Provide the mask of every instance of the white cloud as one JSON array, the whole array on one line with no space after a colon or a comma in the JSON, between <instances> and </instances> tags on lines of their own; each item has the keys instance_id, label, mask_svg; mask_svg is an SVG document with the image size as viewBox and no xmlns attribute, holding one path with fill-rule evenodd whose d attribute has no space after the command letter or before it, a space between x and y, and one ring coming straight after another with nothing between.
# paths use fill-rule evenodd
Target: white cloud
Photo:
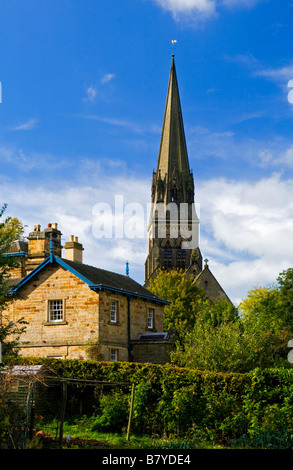
<instances>
[{"instance_id":1,"label":"white cloud","mask_svg":"<svg viewBox=\"0 0 293 470\"><path fill-rule=\"evenodd\" d=\"M197 163L192 159L194 154L197 160L204 159L208 157L217 159L227 163L231 160L231 156L239 162L243 162L248 169L250 164L254 168L260 168L271 171L271 170L284 171L293 168L293 144L284 138L279 136L272 136L271 139L265 138L239 138L238 134L231 131L215 132L203 126L198 126L188 129L190 162L193 165ZM262 116L262 111L243 114L233 120L231 124L237 124L247 120L258 119Z\"/></svg>"},{"instance_id":2,"label":"white cloud","mask_svg":"<svg viewBox=\"0 0 293 470\"><path fill-rule=\"evenodd\" d=\"M86 96L84 99L84 101L95 102L95 101L98 96L98 91L97 87L92 84L93 85L88 86L86 90ZM115 78L115 74L111 73L106 73L101 79L101 84L105 84L111 81Z\"/></svg>"},{"instance_id":3,"label":"white cloud","mask_svg":"<svg viewBox=\"0 0 293 470\"><path fill-rule=\"evenodd\" d=\"M86 97L85 99L92 102L95 101L96 95L97 95L97 91L95 87L92 85L88 87L86 91Z\"/></svg>"},{"instance_id":4,"label":"white cloud","mask_svg":"<svg viewBox=\"0 0 293 470\"><path fill-rule=\"evenodd\" d=\"M233 181L225 179L213 179L206 181L199 186L197 192L197 201L200 205L200 246L203 256L209 258L210 268L231 299L236 303L246 296L247 291L257 285L266 285L274 282L281 271L293 265L293 202L291 197L293 190L293 180L282 180L278 174L252 183L245 181ZM140 283L144 283L144 264L147 254L147 204L149 204L150 183L149 178L141 179L128 177L124 172L117 176L99 170L99 178L89 172L86 183L71 186L67 183L57 186L50 182L32 187L29 183L18 184L17 191L13 183L5 181L1 184L0 199L8 203L8 215L17 216L28 226L28 231L32 230L34 224L41 224L44 228L48 223L57 222L63 234L63 242L69 239L69 235L76 235L84 246L84 262L102 268L124 273L126 260L130 262L131 276ZM113 216L116 210L117 220L124 222L115 200L115 194L123 196L123 211L131 203L139 203L145 210L142 215L138 213L135 222L141 224L145 236L141 238L97 238L94 229L96 218L93 209L97 203L104 202L110 204Z\"/></svg>"},{"instance_id":5,"label":"white cloud","mask_svg":"<svg viewBox=\"0 0 293 470\"><path fill-rule=\"evenodd\" d=\"M251 8L263 0L152 0L165 10L171 12L174 18L177 19L185 18L189 15L193 15L193 19L203 19L215 16L220 8L223 7L231 9L238 8Z\"/></svg>"},{"instance_id":6,"label":"white cloud","mask_svg":"<svg viewBox=\"0 0 293 470\"><path fill-rule=\"evenodd\" d=\"M20 170L25 173L29 172L33 169L38 170L49 172L50 171L54 171L68 165L68 162L67 162L61 158L56 159L54 156L47 153L35 152L27 153L13 145L2 144L4 145L0 145L0 159L4 162L8 162L14 170Z\"/></svg>"},{"instance_id":7,"label":"white cloud","mask_svg":"<svg viewBox=\"0 0 293 470\"><path fill-rule=\"evenodd\" d=\"M225 57L226 60L235 62L235 63L245 67L250 70L252 76L257 77L261 77L265 79L273 81L277 83L285 84L286 87L290 87L290 81L293 80L293 63L289 63L280 67L269 67L263 64L256 58L250 53L245 54L238 54L232 57L226 56Z\"/></svg>"},{"instance_id":8,"label":"white cloud","mask_svg":"<svg viewBox=\"0 0 293 470\"><path fill-rule=\"evenodd\" d=\"M287 82L293 77L293 64L291 64L281 67L271 68L259 67L254 71L254 75L275 81L280 82L280 81L284 82L285 81L287 86Z\"/></svg>"},{"instance_id":9,"label":"white cloud","mask_svg":"<svg viewBox=\"0 0 293 470\"><path fill-rule=\"evenodd\" d=\"M282 180L280 176L276 174L251 184L245 181L232 182L225 179L206 181L198 191L201 209L201 239L204 256L211 257L210 265L212 270L231 298L239 300L246 295L246 291L257 285L266 285L274 282L281 271L293 266L293 202L291 196L293 189L293 180Z\"/></svg>"},{"instance_id":10,"label":"white cloud","mask_svg":"<svg viewBox=\"0 0 293 470\"><path fill-rule=\"evenodd\" d=\"M174 14L185 12L197 11L201 13L210 14L214 12L215 8L215 0L155 0L158 4L166 10L170 11Z\"/></svg>"},{"instance_id":11,"label":"white cloud","mask_svg":"<svg viewBox=\"0 0 293 470\"><path fill-rule=\"evenodd\" d=\"M86 114L88 115L78 115L78 117L85 119L95 120L101 122L103 122L112 126L125 128L133 132L138 134L142 134L146 132L159 134L161 130L160 127L157 127L152 124L150 125L142 124L122 118L109 117L101 116L93 114L92 115Z\"/></svg>"},{"instance_id":12,"label":"white cloud","mask_svg":"<svg viewBox=\"0 0 293 470\"><path fill-rule=\"evenodd\" d=\"M76 235L84 246L84 259L85 263L111 270L124 273L126 260L130 262L130 275L140 283L144 283L144 264L147 254L147 225L148 221L147 206L150 202L150 179L148 174L145 179L129 175L129 171L121 161L100 162L81 157L75 169L79 182L72 184L68 176L60 176L57 182L54 172L50 175L48 171L46 179L20 180L16 184L12 178L1 178L0 191L0 200L8 203L7 215L19 217L31 232L35 223L43 226L56 221L63 234L63 243L72 235ZM274 282L281 271L293 266L293 203L292 199L293 187L293 179L284 179L278 174L252 182L248 182L244 180L212 179L197 183L196 202L200 204L200 246L203 256L210 259L210 268L231 299L237 303L246 295L247 291L256 285L264 285ZM142 226L145 237L134 239L124 237L105 239L97 238L93 229L96 219L93 209L97 203L104 202L109 204L114 214L115 209L119 220L123 221L120 213L115 206L115 195L123 195L124 208L130 203L138 203L145 209L143 215L139 213L133 221ZM0 157L12 162L15 155L14 150L3 147L0 151ZM293 149L289 147L277 156L289 161L293 154ZM42 166L44 172L47 168L47 158L39 159L36 154L34 160ZM25 158L23 165L30 160L19 151L17 165ZM201 128L197 132L209 136L209 130ZM62 159L56 159L56 164L62 165ZM55 164L52 155L50 165ZM232 139L228 133L225 138ZM274 152L269 158L274 159Z\"/></svg>"},{"instance_id":13,"label":"white cloud","mask_svg":"<svg viewBox=\"0 0 293 470\"><path fill-rule=\"evenodd\" d=\"M106 74L102 77L101 82L103 84L107 83L111 81L115 78L116 75L112 73L108 73Z\"/></svg>"},{"instance_id":14,"label":"white cloud","mask_svg":"<svg viewBox=\"0 0 293 470\"><path fill-rule=\"evenodd\" d=\"M125 274L125 263L129 260L132 277L140 283L144 283L144 264L147 253L148 244L146 235L147 221L146 212L140 217L136 218L136 223L142 223L145 237L134 240L127 237L115 238L113 232L113 238L96 238L94 229L96 217L92 210L97 203L104 202L108 204L114 216L116 211L117 219L124 221L126 227L126 219L121 218L119 206L115 205L115 195L122 195L123 210L127 210L128 204L139 203L142 207L146 207L150 190L150 183L125 176L120 172L119 176L110 176L99 171L99 178L96 178L96 174L89 171L86 183L71 185L67 182L57 185L50 181L32 185L28 183L19 183L16 188L13 182L3 181L0 187L0 200L8 203L7 215L19 217L27 227L26 235L33 230L34 224L41 224L43 230L49 223L56 222L63 235L62 240L63 244L72 235L78 236L84 247L84 263Z\"/></svg>"},{"instance_id":15,"label":"white cloud","mask_svg":"<svg viewBox=\"0 0 293 470\"><path fill-rule=\"evenodd\" d=\"M258 152L259 162L259 166L264 168L267 167L274 167L290 169L293 168L293 144L286 148L282 148L278 150L274 148L274 143L269 143L266 148L263 149ZM280 146L283 147L282 143L279 143Z\"/></svg>"},{"instance_id":16,"label":"white cloud","mask_svg":"<svg viewBox=\"0 0 293 470\"><path fill-rule=\"evenodd\" d=\"M11 127L10 130L20 131L23 130L29 130L34 129L38 121L36 118L32 118L25 122Z\"/></svg>"}]
</instances>

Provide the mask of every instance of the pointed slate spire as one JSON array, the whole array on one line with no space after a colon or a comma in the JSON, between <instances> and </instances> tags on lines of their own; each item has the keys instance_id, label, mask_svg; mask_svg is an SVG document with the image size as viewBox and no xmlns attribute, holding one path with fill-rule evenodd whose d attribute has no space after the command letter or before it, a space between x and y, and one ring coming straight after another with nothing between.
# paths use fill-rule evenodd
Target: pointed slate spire
<instances>
[{"instance_id":1,"label":"pointed slate spire","mask_svg":"<svg viewBox=\"0 0 293 470\"><path fill-rule=\"evenodd\" d=\"M167 93L158 159L156 171L153 172L152 189L152 206L148 228L149 244L149 250L145 265L145 284L148 285L150 279L155 277L159 269L186 269L195 276L202 270L202 257L198 244L199 220L197 216L194 201L194 181L189 165L181 107L175 63L173 53Z\"/></svg>"},{"instance_id":2,"label":"pointed slate spire","mask_svg":"<svg viewBox=\"0 0 293 470\"><path fill-rule=\"evenodd\" d=\"M177 202L192 202L194 190L192 173L190 172L186 142L182 114L179 92L176 70L175 65L174 54L172 54L172 60L163 122L158 160L156 173L154 173L154 186L160 189L158 185L160 178L164 183L164 192L163 199L166 204L177 197Z\"/></svg>"}]
</instances>

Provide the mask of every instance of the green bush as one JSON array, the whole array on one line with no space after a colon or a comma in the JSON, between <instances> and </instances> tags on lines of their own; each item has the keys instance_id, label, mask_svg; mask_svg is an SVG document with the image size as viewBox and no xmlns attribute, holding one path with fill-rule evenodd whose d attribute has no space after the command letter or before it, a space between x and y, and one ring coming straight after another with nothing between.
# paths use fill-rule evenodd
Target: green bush
<instances>
[{"instance_id":1,"label":"green bush","mask_svg":"<svg viewBox=\"0 0 293 470\"><path fill-rule=\"evenodd\" d=\"M100 415L96 417L91 429L93 431L100 431L105 432L109 431L114 432L121 432L123 428L127 426L129 413L129 396L124 394L120 391L117 391L104 395L100 398Z\"/></svg>"},{"instance_id":2,"label":"green bush","mask_svg":"<svg viewBox=\"0 0 293 470\"><path fill-rule=\"evenodd\" d=\"M126 382L121 394L121 385L114 386L108 394L103 396L101 400L95 426L119 431L127 425L131 388L131 383L136 383L132 427L132 433L156 434L162 437L167 436L182 440L187 439L193 442L197 436L207 436L215 442L234 443L241 439L254 444L268 441L268 435L273 446L283 441L285 445L290 445L293 434L293 370L288 368L268 369L256 369L246 374L224 373L215 373L181 368L167 365L141 364L130 363L34 359L22 359L22 363L46 363L58 376L117 383ZM271 436L275 436L275 442Z\"/></svg>"}]
</instances>

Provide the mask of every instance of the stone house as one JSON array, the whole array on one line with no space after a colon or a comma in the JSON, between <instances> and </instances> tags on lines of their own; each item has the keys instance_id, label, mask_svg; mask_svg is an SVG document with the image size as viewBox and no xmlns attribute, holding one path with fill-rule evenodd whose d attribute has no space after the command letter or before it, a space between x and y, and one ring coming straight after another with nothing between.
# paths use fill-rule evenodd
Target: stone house
<instances>
[{"instance_id":1,"label":"stone house","mask_svg":"<svg viewBox=\"0 0 293 470\"><path fill-rule=\"evenodd\" d=\"M94 356L102 360L111 360L145 362L150 362L149 348L152 348L152 362L165 363L168 359L168 352L174 336L163 332L163 316L164 306L168 303L153 294L128 276L86 265L82 261L82 246L75 237L71 237L69 242L65 243L65 258L61 257L61 233L55 224L50 224L43 232L37 224L28 237L27 253L14 249L9 255L19 256L20 268L12 273L11 302L4 314L8 321L16 321L23 317L28 323L26 331L22 336L18 347L22 356L36 356L75 359L88 359ZM17 277L25 272L24 277Z\"/></svg>"},{"instance_id":2,"label":"stone house","mask_svg":"<svg viewBox=\"0 0 293 470\"><path fill-rule=\"evenodd\" d=\"M175 62L173 53L172 58L157 167L153 174L151 190L152 209L148 231L149 247L145 265L145 285L141 286L127 276L84 265L82 261L83 247L73 235L65 245L65 258L61 253L61 234L55 222L42 231L40 225L35 225L34 231L29 234L27 242L15 242L7 256L18 256L19 268L12 273L15 285L12 290L14 297L8 313L11 321L23 317L30 323L19 347L22 355L86 359L94 347L99 357L108 360L166 363L176 340L173 332L163 332L163 314L165 302L152 294L147 288L151 279L155 278L159 270L184 269L205 292L208 299L212 302L229 299L225 292L209 268L206 259L204 268L199 242L199 220L196 213L194 177L190 168L184 129ZM157 233L160 219L157 209L162 205L164 209L166 234ZM194 243L186 245L190 237L185 234L187 226ZM170 206L176 208L175 215L170 214Z\"/></svg>"}]
</instances>

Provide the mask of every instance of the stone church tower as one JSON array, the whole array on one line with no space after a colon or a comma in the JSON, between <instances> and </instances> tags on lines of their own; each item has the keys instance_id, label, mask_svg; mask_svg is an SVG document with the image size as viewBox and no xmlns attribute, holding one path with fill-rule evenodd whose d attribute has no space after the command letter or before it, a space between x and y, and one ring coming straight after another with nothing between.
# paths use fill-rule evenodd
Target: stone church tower
<instances>
[{"instance_id":1,"label":"stone church tower","mask_svg":"<svg viewBox=\"0 0 293 470\"><path fill-rule=\"evenodd\" d=\"M202 271L202 257L198 245L198 231L199 221L196 213L194 197L194 181L192 171L190 170L183 123L178 85L174 57L173 53L161 138L157 167L153 173L152 188L152 206L148 231L149 239L149 253L145 263L145 282L147 286L149 279L156 277L156 272L160 269L171 269L176 268L187 269L195 276Z\"/></svg>"},{"instance_id":2,"label":"stone church tower","mask_svg":"<svg viewBox=\"0 0 293 470\"><path fill-rule=\"evenodd\" d=\"M188 276L193 274L194 280L205 291L208 298L213 302L220 300L230 300L210 270L206 259L203 267L202 255L199 246L199 220L196 213L194 179L190 170L183 121L174 57L173 53L169 80L157 166L157 170L153 172L152 187L152 205L148 230L149 250L145 265L145 285L148 286L150 279L154 278L160 269L185 269Z\"/></svg>"}]
</instances>

